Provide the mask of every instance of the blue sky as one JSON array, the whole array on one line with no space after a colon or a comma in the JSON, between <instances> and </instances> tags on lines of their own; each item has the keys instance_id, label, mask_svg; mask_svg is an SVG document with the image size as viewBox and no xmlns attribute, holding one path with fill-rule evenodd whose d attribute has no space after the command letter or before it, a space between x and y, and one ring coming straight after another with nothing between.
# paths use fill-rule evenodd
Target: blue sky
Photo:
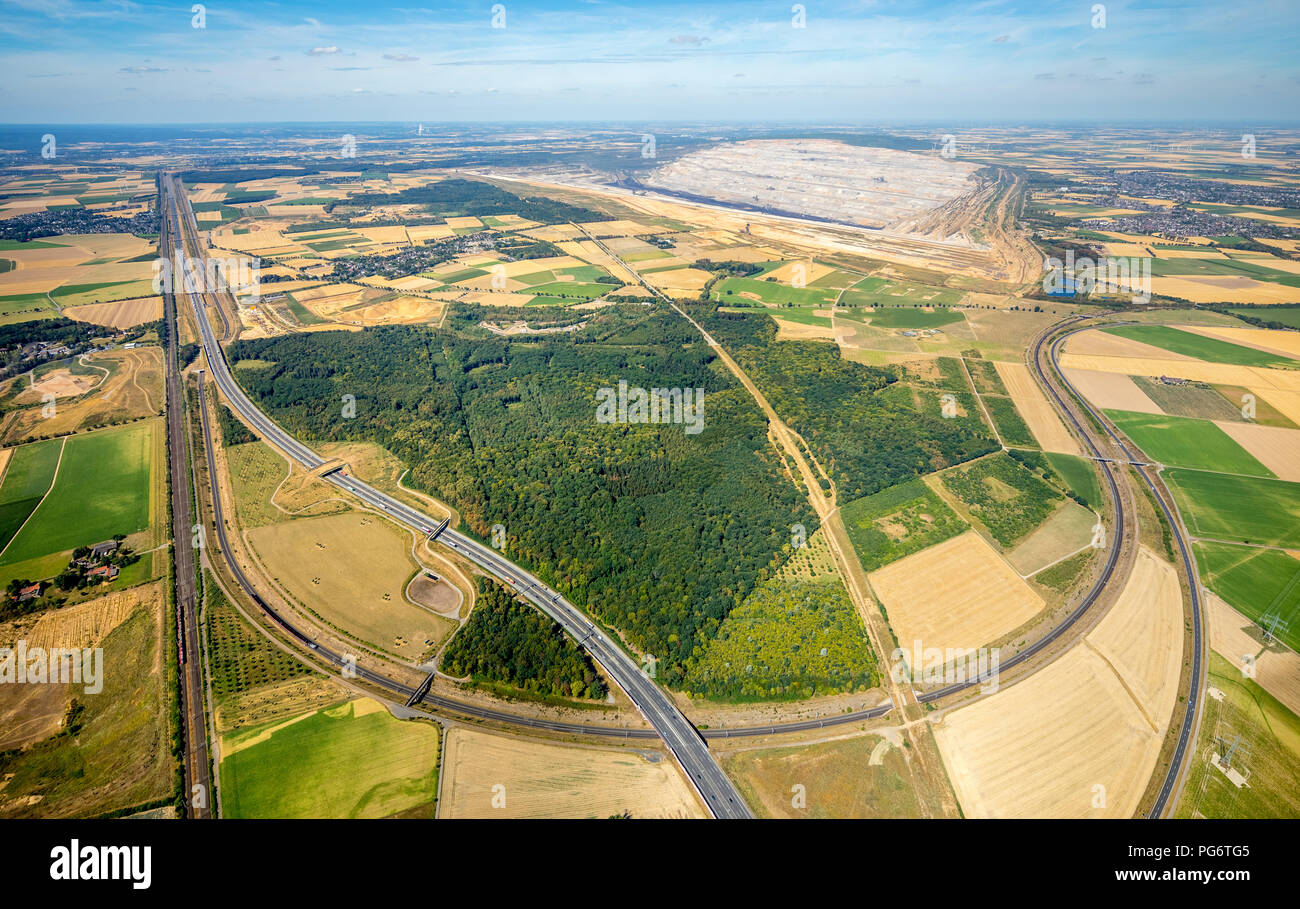
<instances>
[{"instance_id":1,"label":"blue sky","mask_svg":"<svg viewBox=\"0 0 1300 909\"><path fill-rule=\"evenodd\" d=\"M603 0L503 1L504 27L493 28L493 2L468 2L428 7L361 2L207 2L205 28L193 28L192 2L160 3L125 0L0 0L0 61L4 74L0 122L205 122L399 120L616 120L876 123L907 120L977 122L1212 120L1263 124L1294 121L1300 106L1300 9L1295 0L1106 2L1104 28L1094 28L1093 2L804 1L804 28L794 27L793 2L607 2Z\"/></svg>"}]
</instances>

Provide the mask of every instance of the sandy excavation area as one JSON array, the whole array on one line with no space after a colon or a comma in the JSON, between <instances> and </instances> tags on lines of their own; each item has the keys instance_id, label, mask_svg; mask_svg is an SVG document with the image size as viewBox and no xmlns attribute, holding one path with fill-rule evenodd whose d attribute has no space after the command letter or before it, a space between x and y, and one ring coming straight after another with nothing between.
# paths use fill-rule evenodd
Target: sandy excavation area
<instances>
[{"instance_id":1,"label":"sandy excavation area","mask_svg":"<svg viewBox=\"0 0 1300 909\"><path fill-rule=\"evenodd\" d=\"M649 186L733 204L744 204L795 215L809 215L855 225L879 227L929 211L975 188L969 177L978 169L976 165L935 156L886 149L858 147L831 140L804 139L798 140L755 140L724 144L686 155L652 172L643 182Z\"/></svg>"},{"instance_id":2,"label":"sandy excavation area","mask_svg":"<svg viewBox=\"0 0 1300 909\"><path fill-rule=\"evenodd\" d=\"M1100 818L1133 816L1152 773L1176 703L1183 642L1182 601L1175 568L1144 548L1118 601L1087 637L1045 668L987 698L949 714L935 725L936 738L965 815L972 817Z\"/></svg>"},{"instance_id":3,"label":"sandy excavation area","mask_svg":"<svg viewBox=\"0 0 1300 909\"><path fill-rule=\"evenodd\" d=\"M627 812L634 818L695 818L708 816L672 758L654 751L655 760L648 760L643 751L554 744L516 736L497 735L455 726L447 733L439 813L440 818L606 818Z\"/></svg>"}]
</instances>

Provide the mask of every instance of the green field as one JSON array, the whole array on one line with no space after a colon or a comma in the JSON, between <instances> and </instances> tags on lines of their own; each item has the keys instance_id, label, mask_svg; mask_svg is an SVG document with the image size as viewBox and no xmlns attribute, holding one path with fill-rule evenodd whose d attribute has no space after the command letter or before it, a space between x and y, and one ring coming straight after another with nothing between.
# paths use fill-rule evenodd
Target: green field
<instances>
[{"instance_id":1,"label":"green field","mask_svg":"<svg viewBox=\"0 0 1300 909\"><path fill-rule=\"evenodd\" d=\"M1300 548L1300 484L1276 480L1190 470L1176 469L1165 471L1163 476L1176 498L1189 530L1197 536L1295 548Z\"/></svg>"},{"instance_id":2,"label":"green field","mask_svg":"<svg viewBox=\"0 0 1300 909\"><path fill-rule=\"evenodd\" d=\"M148 528L151 514L151 464L154 447L153 433L162 431L160 420L148 420L110 429L68 437L54 486L0 558L1 566L98 542L120 534L130 534Z\"/></svg>"},{"instance_id":3,"label":"green field","mask_svg":"<svg viewBox=\"0 0 1300 909\"><path fill-rule=\"evenodd\" d=\"M6 546L49 489L63 444L62 440L57 439L23 445L14 450L0 489L0 549Z\"/></svg>"},{"instance_id":4,"label":"green field","mask_svg":"<svg viewBox=\"0 0 1300 909\"><path fill-rule=\"evenodd\" d=\"M286 726L283 719L253 727L225 740L226 755L219 765L224 813L230 818L383 818L425 807L430 818L437 789L438 730L430 723L397 720L383 709L360 716L354 715L358 700L313 713ZM239 745L277 726L267 738L236 751Z\"/></svg>"},{"instance_id":5,"label":"green field","mask_svg":"<svg viewBox=\"0 0 1300 909\"><path fill-rule=\"evenodd\" d=\"M778 311L770 313L773 318L802 324L826 327L832 327L832 322L829 317L816 315L815 310L823 307L819 305L812 307L784 307Z\"/></svg>"},{"instance_id":6,"label":"green field","mask_svg":"<svg viewBox=\"0 0 1300 909\"><path fill-rule=\"evenodd\" d=\"M1292 367L1298 365L1295 360L1163 325L1126 325L1103 329L1108 333L1149 344L1176 353L1212 362L1261 367Z\"/></svg>"},{"instance_id":7,"label":"green field","mask_svg":"<svg viewBox=\"0 0 1300 909\"><path fill-rule=\"evenodd\" d=\"M779 305L813 306L819 304L825 305L835 300L838 292L834 289L809 286L798 288L787 283L744 277L729 277L713 287L712 296L714 300L727 304L739 305L749 298L741 295L750 293L764 303Z\"/></svg>"},{"instance_id":8,"label":"green field","mask_svg":"<svg viewBox=\"0 0 1300 909\"><path fill-rule=\"evenodd\" d=\"M965 532L969 527L919 477L849 503L840 509L850 539L865 571L872 571L886 564Z\"/></svg>"},{"instance_id":9,"label":"green field","mask_svg":"<svg viewBox=\"0 0 1300 909\"><path fill-rule=\"evenodd\" d=\"M1092 462L1082 457L1060 453L1044 453L1051 466L1061 477L1070 491L1083 500L1086 506L1096 510L1101 508L1103 502L1099 475Z\"/></svg>"},{"instance_id":10,"label":"green field","mask_svg":"<svg viewBox=\"0 0 1300 909\"><path fill-rule=\"evenodd\" d=\"M1210 652L1208 683L1224 693L1224 699L1207 698L1196 748L1189 750L1189 776L1175 812L1178 818L1300 818L1300 718L1253 680L1242 677L1242 671L1217 653ZM1233 758L1233 767L1247 776L1247 783L1239 789L1211 762L1210 753L1224 754L1226 744L1240 734L1245 749Z\"/></svg>"},{"instance_id":11,"label":"green field","mask_svg":"<svg viewBox=\"0 0 1300 909\"><path fill-rule=\"evenodd\" d=\"M951 306L959 302L964 296L962 292L936 286L917 284L878 277L866 277L842 293L840 304L852 307L875 306L881 303L907 303L940 306Z\"/></svg>"},{"instance_id":12,"label":"green field","mask_svg":"<svg viewBox=\"0 0 1300 909\"><path fill-rule=\"evenodd\" d=\"M528 288L529 292L545 296L579 298L584 301L594 299L616 289L618 285L604 284L591 284L559 281Z\"/></svg>"},{"instance_id":13,"label":"green field","mask_svg":"<svg viewBox=\"0 0 1300 909\"><path fill-rule=\"evenodd\" d=\"M1039 526L1056 508L1062 498L1056 490L1032 471L1003 452L982 459L969 466L954 468L940 475L944 487L967 508L972 516L981 522L1001 545L1009 548Z\"/></svg>"},{"instance_id":14,"label":"green field","mask_svg":"<svg viewBox=\"0 0 1300 909\"><path fill-rule=\"evenodd\" d=\"M285 294L284 300L288 308L301 325L307 325L321 324L325 321L317 316L306 307L294 298L292 294Z\"/></svg>"},{"instance_id":15,"label":"green field","mask_svg":"<svg viewBox=\"0 0 1300 909\"><path fill-rule=\"evenodd\" d=\"M0 251L16 251L30 249L57 248L65 246L66 244L55 243L47 241L20 241L8 239L0 239Z\"/></svg>"},{"instance_id":16,"label":"green field","mask_svg":"<svg viewBox=\"0 0 1300 909\"><path fill-rule=\"evenodd\" d=\"M1282 551L1212 543L1196 542L1195 546L1200 570L1204 584L1257 624L1266 616L1279 615L1282 624L1290 623L1285 631L1280 623L1275 635L1293 650L1300 651L1300 561Z\"/></svg>"},{"instance_id":17,"label":"green field","mask_svg":"<svg viewBox=\"0 0 1300 909\"><path fill-rule=\"evenodd\" d=\"M45 293L30 293L24 294L0 296L0 317L5 323L52 317L55 313L54 305Z\"/></svg>"},{"instance_id":18,"label":"green field","mask_svg":"<svg viewBox=\"0 0 1300 909\"><path fill-rule=\"evenodd\" d=\"M1262 320L1268 322L1275 322L1295 328L1300 329L1300 307L1288 306L1270 306L1257 308L1234 308L1226 310L1235 315L1241 315Z\"/></svg>"},{"instance_id":19,"label":"green field","mask_svg":"<svg viewBox=\"0 0 1300 909\"><path fill-rule=\"evenodd\" d=\"M1263 477L1274 477L1273 473L1211 421L1189 418L1107 410L1106 414L1149 457L1166 465Z\"/></svg>"},{"instance_id":20,"label":"green field","mask_svg":"<svg viewBox=\"0 0 1300 909\"><path fill-rule=\"evenodd\" d=\"M963 312L940 308L930 312L920 308L880 308L868 314L872 326L881 328L900 329L929 329L966 321Z\"/></svg>"},{"instance_id":21,"label":"green field","mask_svg":"<svg viewBox=\"0 0 1300 909\"><path fill-rule=\"evenodd\" d=\"M1010 397L995 395L984 395L982 399L990 414L1004 444L1013 447L1038 449L1039 445L1021 416Z\"/></svg>"}]
</instances>

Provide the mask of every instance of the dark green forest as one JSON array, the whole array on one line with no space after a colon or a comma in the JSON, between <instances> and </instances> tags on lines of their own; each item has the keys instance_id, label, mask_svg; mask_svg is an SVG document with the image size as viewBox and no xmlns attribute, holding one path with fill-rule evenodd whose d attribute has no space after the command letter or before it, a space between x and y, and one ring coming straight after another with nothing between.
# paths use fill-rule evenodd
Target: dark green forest
<instances>
[{"instance_id":1,"label":"dark green forest","mask_svg":"<svg viewBox=\"0 0 1300 909\"><path fill-rule=\"evenodd\" d=\"M544 197L520 197L488 183L453 178L388 194L357 194L340 203L349 205L423 204L430 213L444 217L516 214L525 219L546 224L564 223L570 221L587 222L611 220L611 216L595 211Z\"/></svg>"},{"instance_id":2,"label":"dark green forest","mask_svg":"<svg viewBox=\"0 0 1300 909\"><path fill-rule=\"evenodd\" d=\"M412 467L405 483L444 499L459 510L469 531L485 538L496 522L506 526L507 555L523 563L594 615L623 631L634 646L658 658L661 681L680 688L685 663L764 577L796 522L815 529L815 515L785 476L766 438L766 421L750 397L718 363L690 325L671 312L619 305L581 316L589 323L577 332L500 338L477 326L478 311L457 307L444 330L409 325L242 341L230 347L230 358L273 361L272 367L236 371L251 396L289 430L309 440L365 440L383 445ZM621 378L632 386L704 388L704 431L688 436L681 425L597 423L596 389L617 386ZM494 308L491 318L570 321L573 316ZM355 395L356 418L342 419L342 396Z\"/></svg>"},{"instance_id":3,"label":"dark green forest","mask_svg":"<svg viewBox=\"0 0 1300 909\"><path fill-rule=\"evenodd\" d=\"M606 695L606 687L589 658L563 631L557 623L530 606L516 600L511 593L494 581L479 579L476 605L464 627L457 632L439 661L442 671L456 678L471 677L474 681L503 684L534 694L602 700Z\"/></svg>"},{"instance_id":4,"label":"dark green forest","mask_svg":"<svg viewBox=\"0 0 1300 909\"><path fill-rule=\"evenodd\" d=\"M970 460L999 448L996 441L969 421L943 418L938 411L923 411L909 403L910 396L890 393L903 376L899 368L873 367L844 360L835 346L813 341L775 341L776 327L771 319L761 314L699 311L694 316L737 360L763 392L777 413L803 436L835 481L840 501L845 503L920 475Z\"/></svg>"}]
</instances>

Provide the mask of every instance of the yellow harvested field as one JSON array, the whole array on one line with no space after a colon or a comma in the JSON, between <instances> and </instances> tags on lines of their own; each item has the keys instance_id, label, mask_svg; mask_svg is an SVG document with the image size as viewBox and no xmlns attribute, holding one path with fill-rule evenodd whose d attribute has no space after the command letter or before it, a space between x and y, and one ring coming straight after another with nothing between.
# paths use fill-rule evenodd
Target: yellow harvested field
<instances>
[{"instance_id":1,"label":"yellow harvested field","mask_svg":"<svg viewBox=\"0 0 1300 909\"><path fill-rule=\"evenodd\" d=\"M571 240L577 237L583 236L582 230L575 225L562 225L546 226L523 231L524 234L532 238L551 242Z\"/></svg>"},{"instance_id":2,"label":"yellow harvested field","mask_svg":"<svg viewBox=\"0 0 1300 909\"><path fill-rule=\"evenodd\" d=\"M784 320L780 318L778 312L772 312L777 328L776 340L818 340L835 341L835 336L831 326L816 325Z\"/></svg>"},{"instance_id":3,"label":"yellow harvested field","mask_svg":"<svg viewBox=\"0 0 1300 909\"><path fill-rule=\"evenodd\" d=\"M1300 289L1281 285L1228 276L1208 276L1204 277L1153 277L1151 287L1155 294L1183 299L1195 303L1247 303L1274 304L1300 302Z\"/></svg>"},{"instance_id":4,"label":"yellow harvested field","mask_svg":"<svg viewBox=\"0 0 1300 909\"><path fill-rule=\"evenodd\" d=\"M1248 658L1254 658L1255 681L1295 713L1300 714L1300 655L1279 644L1264 645L1259 627L1214 593L1206 591L1206 607L1211 647L1235 667L1243 669L1248 665Z\"/></svg>"},{"instance_id":5,"label":"yellow harvested field","mask_svg":"<svg viewBox=\"0 0 1300 909\"><path fill-rule=\"evenodd\" d=\"M780 283L793 286L797 277L804 285L810 284L824 276L832 273L836 269L808 259L788 262L764 276Z\"/></svg>"},{"instance_id":6,"label":"yellow harvested field","mask_svg":"<svg viewBox=\"0 0 1300 909\"><path fill-rule=\"evenodd\" d=\"M1294 713L1300 715L1300 655L1281 646L1277 645L1258 656L1256 663L1256 681L1267 691L1288 707Z\"/></svg>"},{"instance_id":7,"label":"yellow harvested field","mask_svg":"<svg viewBox=\"0 0 1300 909\"><path fill-rule=\"evenodd\" d=\"M297 599L328 622L377 647L407 659L418 659L451 631L446 621L405 600L404 589L418 567L409 553L411 546L410 536L375 516L358 512L347 512L256 527L246 533L247 540L271 575Z\"/></svg>"},{"instance_id":8,"label":"yellow harvested field","mask_svg":"<svg viewBox=\"0 0 1300 909\"><path fill-rule=\"evenodd\" d=\"M657 234L666 232L666 228L648 226L631 220L621 219L619 220L586 223L582 225L591 235L599 237L631 236Z\"/></svg>"},{"instance_id":9,"label":"yellow harvested field","mask_svg":"<svg viewBox=\"0 0 1300 909\"><path fill-rule=\"evenodd\" d=\"M1154 768L1176 699L1183 630L1181 596L1173 567L1142 549L1135 570L1120 598L1096 629L1057 660L1014 685L946 716L935 728L936 739L963 810L968 817L1132 817Z\"/></svg>"},{"instance_id":10,"label":"yellow harvested field","mask_svg":"<svg viewBox=\"0 0 1300 909\"><path fill-rule=\"evenodd\" d=\"M420 226L409 226L406 230L410 239L413 244L421 245L431 240L435 241L447 239L455 235L453 230L445 225L424 225Z\"/></svg>"},{"instance_id":11,"label":"yellow harvested field","mask_svg":"<svg viewBox=\"0 0 1300 909\"><path fill-rule=\"evenodd\" d=\"M1186 250L1166 249L1157 249L1158 257L1164 259L1224 260L1228 258L1223 255L1221 251L1214 249Z\"/></svg>"},{"instance_id":12,"label":"yellow harvested field","mask_svg":"<svg viewBox=\"0 0 1300 909\"><path fill-rule=\"evenodd\" d=\"M1242 386L1255 390L1261 388L1300 392L1300 371L1294 371L1208 362L1191 359L1114 357L1063 353L1059 364L1066 369L1080 369L1128 375L1155 377L1166 375L1212 384Z\"/></svg>"},{"instance_id":13,"label":"yellow harvested field","mask_svg":"<svg viewBox=\"0 0 1300 909\"><path fill-rule=\"evenodd\" d=\"M1182 598L1177 573L1172 565L1143 546L1139 550L1133 570L1118 600L1098 626L1087 635L1086 642L1101 655L1124 682L1140 708L1155 728L1162 731L1166 729L1176 701L1183 647Z\"/></svg>"},{"instance_id":14,"label":"yellow harvested field","mask_svg":"<svg viewBox=\"0 0 1300 909\"><path fill-rule=\"evenodd\" d=\"M524 306L534 298L535 294L495 292L468 292L459 298L461 302L490 306L513 307Z\"/></svg>"},{"instance_id":15,"label":"yellow harvested field","mask_svg":"<svg viewBox=\"0 0 1300 909\"><path fill-rule=\"evenodd\" d=\"M1257 395L1294 423L1300 426L1300 391L1285 391L1268 388L1267 389L1251 388Z\"/></svg>"},{"instance_id":16,"label":"yellow harvested field","mask_svg":"<svg viewBox=\"0 0 1300 909\"><path fill-rule=\"evenodd\" d=\"M681 268L648 274L643 276L645 280L653 286L670 293L677 292L681 295L695 296L713 276L708 272L693 268Z\"/></svg>"},{"instance_id":17,"label":"yellow harvested field","mask_svg":"<svg viewBox=\"0 0 1300 909\"><path fill-rule=\"evenodd\" d=\"M655 760L648 760L644 752L626 749L561 745L515 736L496 735L456 726L449 730L445 744L439 816L447 818L606 818L626 812L634 818L698 818L707 816L672 758L654 751Z\"/></svg>"},{"instance_id":18,"label":"yellow harvested field","mask_svg":"<svg viewBox=\"0 0 1300 909\"><path fill-rule=\"evenodd\" d=\"M869 582L883 603L901 648L911 649L918 640L923 648L952 648L959 652L971 651L1000 638L1028 622L1042 610L1045 602L977 533L971 531L890 564L868 575Z\"/></svg>"},{"instance_id":19,"label":"yellow harvested field","mask_svg":"<svg viewBox=\"0 0 1300 909\"><path fill-rule=\"evenodd\" d=\"M1246 657L1255 657L1263 649L1258 626L1240 614L1218 595L1207 590L1205 597L1210 646L1236 667L1243 667Z\"/></svg>"},{"instance_id":20,"label":"yellow harvested field","mask_svg":"<svg viewBox=\"0 0 1300 909\"><path fill-rule=\"evenodd\" d=\"M73 606L51 611L42 616L27 637L28 646L46 648L84 648L97 646L140 605L151 607L160 599L162 589L161 582L149 584L111 593Z\"/></svg>"},{"instance_id":21,"label":"yellow harvested field","mask_svg":"<svg viewBox=\"0 0 1300 909\"><path fill-rule=\"evenodd\" d=\"M70 307L63 310L64 315L73 320L122 329L131 327L147 322L156 321L162 318L163 302L161 295L135 299Z\"/></svg>"},{"instance_id":22,"label":"yellow harvested field","mask_svg":"<svg viewBox=\"0 0 1300 909\"><path fill-rule=\"evenodd\" d=\"M1215 421L1216 425L1231 437L1280 479L1300 483L1300 430L1229 421Z\"/></svg>"},{"instance_id":23,"label":"yellow harvested field","mask_svg":"<svg viewBox=\"0 0 1300 909\"><path fill-rule=\"evenodd\" d=\"M450 217L445 219L446 225L451 228L481 228L483 225L479 218L472 216L463 216L461 217Z\"/></svg>"},{"instance_id":24,"label":"yellow harvested field","mask_svg":"<svg viewBox=\"0 0 1300 909\"><path fill-rule=\"evenodd\" d=\"M1185 330L1213 338L1271 353L1294 358L1300 358L1300 332L1247 328L1196 326L1180 326Z\"/></svg>"},{"instance_id":25,"label":"yellow harvested field","mask_svg":"<svg viewBox=\"0 0 1300 909\"><path fill-rule=\"evenodd\" d=\"M1028 367L1022 362L995 362L996 370L1011 396L1017 409L1041 447L1046 451L1076 455L1082 455L1082 451L1074 437L1070 434L1034 379Z\"/></svg>"},{"instance_id":26,"label":"yellow harvested field","mask_svg":"<svg viewBox=\"0 0 1300 909\"><path fill-rule=\"evenodd\" d=\"M1146 245L1117 242L1115 243L1105 243L1106 254L1113 257L1132 258L1152 258L1151 253Z\"/></svg>"},{"instance_id":27,"label":"yellow harvested field","mask_svg":"<svg viewBox=\"0 0 1300 909\"><path fill-rule=\"evenodd\" d=\"M936 740L965 816L979 818L1078 818L1129 817L1134 813L1161 744L1133 700L1105 661L1092 649L1079 644L1050 665L1012 687L947 716L935 729Z\"/></svg>"},{"instance_id":28,"label":"yellow harvested field","mask_svg":"<svg viewBox=\"0 0 1300 909\"><path fill-rule=\"evenodd\" d=\"M0 482L2 482L6 471L13 454L15 448L4 448L0 450Z\"/></svg>"}]
</instances>

